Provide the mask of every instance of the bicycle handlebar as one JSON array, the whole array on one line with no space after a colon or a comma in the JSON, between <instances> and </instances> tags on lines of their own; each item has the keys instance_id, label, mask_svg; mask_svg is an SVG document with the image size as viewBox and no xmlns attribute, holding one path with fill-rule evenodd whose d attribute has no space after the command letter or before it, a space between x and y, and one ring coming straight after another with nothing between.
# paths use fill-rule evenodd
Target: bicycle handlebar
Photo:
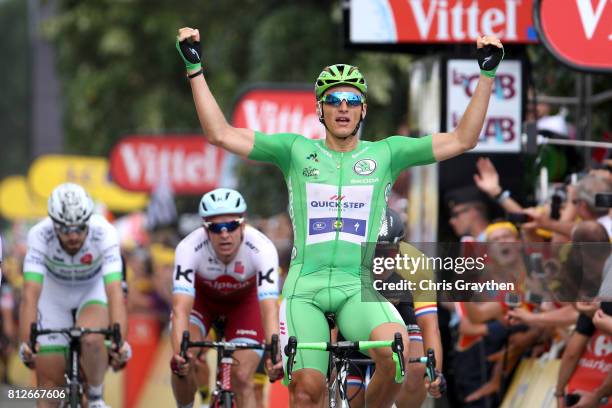
<instances>
[{"instance_id":1,"label":"bicycle handlebar","mask_svg":"<svg viewBox=\"0 0 612 408\"><path fill-rule=\"evenodd\" d=\"M401 334L395 333L393 341L357 341L359 342L343 341L334 343L328 342L312 342L298 343L295 336L290 337L284 350L285 354L288 358L287 365L287 376L290 382L292 378L292 372L296 353L298 349L305 349L323 351L330 351L333 353L339 353L343 352L365 350L375 348L391 347L393 352L393 359L396 364L396 369L395 382L402 383L405 376L405 370L403 352L404 349Z\"/></svg>"},{"instance_id":2,"label":"bicycle handlebar","mask_svg":"<svg viewBox=\"0 0 612 408\"><path fill-rule=\"evenodd\" d=\"M200 347L215 348L223 350L237 350L241 349L262 350L270 352L272 361L275 365L278 360L276 358L279 348L278 344L279 340L278 335L274 334L272 337L270 344L235 342L213 341L198 341L194 342L190 341L189 331L185 330L183 333L180 348L180 356L187 360L187 349L194 347Z\"/></svg>"},{"instance_id":3,"label":"bicycle handlebar","mask_svg":"<svg viewBox=\"0 0 612 408\"><path fill-rule=\"evenodd\" d=\"M101 334L108 338L112 339L117 351L122 345L122 338L119 323L114 323L113 326L105 329L99 328L86 328L75 326L66 328L52 329L37 329L37 323L33 323L31 323L30 336L29 342L33 353L35 353L35 348L37 337L41 335L52 334L61 334L66 335L71 339L78 339L87 334Z\"/></svg>"}]
</instances>

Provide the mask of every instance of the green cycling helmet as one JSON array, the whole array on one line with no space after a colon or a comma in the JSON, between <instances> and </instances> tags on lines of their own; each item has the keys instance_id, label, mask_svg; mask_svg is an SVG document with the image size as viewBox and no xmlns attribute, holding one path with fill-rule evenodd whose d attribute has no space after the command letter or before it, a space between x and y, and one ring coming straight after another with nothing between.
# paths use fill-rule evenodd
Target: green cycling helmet
<instances>
[{"instance_id":1,"label":"green cycling helmet","mask_svg":"<svg viewBox=\"0 0 612 408\"><path fill-rule=\"evenodd\" d=\"M356 88L365 96L367 92L367 84L363 76L357 67L346 64L337 64L326 67L319 75L315 84L315 92L316 98L318 101L326 90L332 87L340 85L348 85Z\"/></svg>"}]
</instances>

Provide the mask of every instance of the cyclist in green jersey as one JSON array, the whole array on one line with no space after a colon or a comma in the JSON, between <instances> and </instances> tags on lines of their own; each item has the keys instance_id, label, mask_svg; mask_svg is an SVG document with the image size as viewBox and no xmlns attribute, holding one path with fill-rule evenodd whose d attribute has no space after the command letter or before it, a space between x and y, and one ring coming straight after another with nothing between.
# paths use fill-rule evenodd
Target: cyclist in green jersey
<instances>
[{"instance_id":1,"label":"cyclist in green jersey","mask_svg":"<svg viewBox=\"0 0 612 408\"><path fill-rule=\"evenodd\" d=\"M347 340L391 340L395 332L403 333L405 350L408 345L408 334L400 316L388 301L362 301L360 273L364 268L368 270L373 252L361 250L364 242L376 243L391 186L400 172L411 166L427 164L456 156L475 147L484 122L497 68L503 57L502 42L492 36L477 39L478 54L481 76L468 106L456 129L448 133L438 133L420 138L393 136L377 142L361 141L356 133L367 112L367 84L358 68L344 64L331 65L322 71L315 84L316 104L320 120L326 129L326 140L312 140L294 133L267 135L257 131L232 127L226 120L207 85L202 71L199 30L187 27L178 30L176 46L186 66L198 117L208 141L242 157L274 164L283 172L289 191L289 209L294 231L294 245L291 264L283 290L280 320L281 341L285 343L290 335L296 336L299 342L324 341L329 340L329 327L324 313L334 313L339 329ZM290 386L290 403L296 407L320 407L325 399L325 378L327 371L327 352L300 350L296 356L293 377ZM369 353L378 368L368 387L366 401L368 406L391 407L402 385L394 383L395 369L391 350L382 348Z\"/></svg>"}]
</instances>

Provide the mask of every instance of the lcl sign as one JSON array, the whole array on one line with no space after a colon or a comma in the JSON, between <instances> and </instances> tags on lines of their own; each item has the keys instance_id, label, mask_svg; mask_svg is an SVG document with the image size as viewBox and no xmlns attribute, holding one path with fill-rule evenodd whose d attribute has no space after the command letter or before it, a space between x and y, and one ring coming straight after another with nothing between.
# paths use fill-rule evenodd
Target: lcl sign
<instances>
[{"instance_id":1,"label":"lcl sign","mask_svg":"<svg viewBox=\"0 0 612 408\"><path fill-rule=\"evenodd\" d=\"M605 72L612 72L612 0L536 0L534 6L534 19L540 38L550 52L563 63L575 69L586 71Z\"/></svg>"}]
</instances>

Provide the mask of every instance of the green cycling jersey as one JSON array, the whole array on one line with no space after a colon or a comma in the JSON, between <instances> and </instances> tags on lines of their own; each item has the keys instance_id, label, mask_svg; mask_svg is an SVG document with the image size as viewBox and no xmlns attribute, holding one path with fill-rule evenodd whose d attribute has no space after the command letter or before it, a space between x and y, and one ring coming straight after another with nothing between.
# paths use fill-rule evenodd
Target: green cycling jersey
<instances>
[{"instance_id":1,"label":"green cycling jersey","mask_svg":"<svg viewBox=\"0 0 612 408\"><path fill-rule=\"evenodd\" d=\"M328 149L323 140L312 140L296 134L289 133L269 135L255 131L255 141L249 159L271 163L281 168L287 184L289 196L289 210L294 232L294 243L290 273L308 274L326 269L343 271L358 276L362 267L369 268L373 251L362 251L362 242L376 243L392 184L402 170L415 165L429 164L435 161L432 149L432 137L412 138L401 136L392 136L377 142L359 141L355 149L349 152L339 152Z\"/></svg>"}]
</instances>

